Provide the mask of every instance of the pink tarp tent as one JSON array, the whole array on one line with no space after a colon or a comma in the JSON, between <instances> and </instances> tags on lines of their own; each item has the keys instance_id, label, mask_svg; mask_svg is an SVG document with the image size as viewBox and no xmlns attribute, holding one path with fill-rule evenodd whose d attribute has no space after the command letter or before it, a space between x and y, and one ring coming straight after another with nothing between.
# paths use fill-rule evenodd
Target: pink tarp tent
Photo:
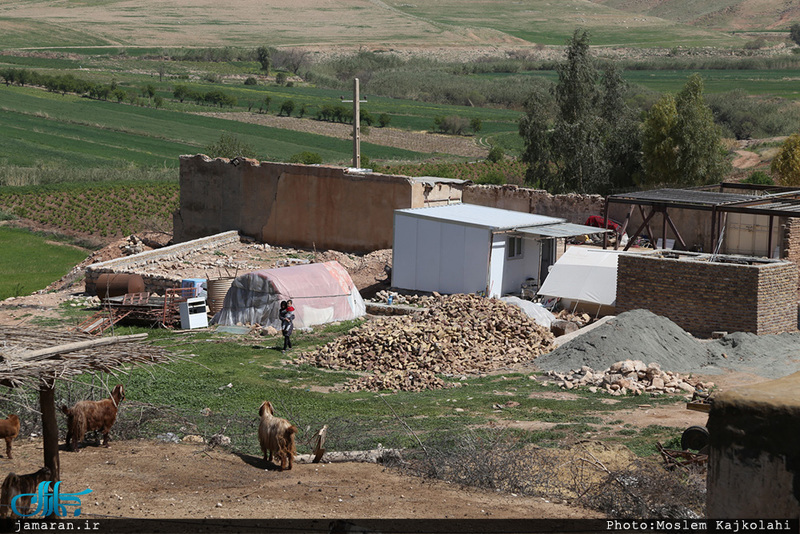
<instances>
[{"instance_id":1,"label":"pink tarp tent","mask_svg":"<svg viewBox=\"0 0 800 534\"><path fill-rule=\"evenodd\" d=\"M364 316L366 312L364 301L346 270L336 261L260 270L238 276L233 282L225 297L222 309L212 318L212 323L224 325L255 324L280 328L279 314L280 301L292 299L295 310L295 327L300 328Z\"/></svg>"}]
</instances>

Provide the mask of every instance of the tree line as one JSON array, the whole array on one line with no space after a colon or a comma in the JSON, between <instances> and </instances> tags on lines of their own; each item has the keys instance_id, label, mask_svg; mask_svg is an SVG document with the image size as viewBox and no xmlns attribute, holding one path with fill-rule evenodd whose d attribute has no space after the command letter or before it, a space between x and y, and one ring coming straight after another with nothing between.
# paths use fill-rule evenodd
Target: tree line
<instances>
[{"instance_id":1,"label":"tree line","mask_svg":"<svg viewBox=\"0 0 800 534\"><path fill-rule=\"evenodd\" d=\"M663 184L694 185L721 181L729 169L722 143L722 130L714 121L713 113L703 100L703 80L698 74L692 75L678 95L663 95L643 116L626 103L627 86L614 64L605 64L602 71L589 51L589 34L579 28L568 43L566 61L558 66L558 83L550 90L556 106L548 106L549 98L541 90L533 92L526 103L526 113L518 124L525 147L520 159L527 163L526 184L553 192L606 193L619 190Z\"/></svg>"}]
</instances>

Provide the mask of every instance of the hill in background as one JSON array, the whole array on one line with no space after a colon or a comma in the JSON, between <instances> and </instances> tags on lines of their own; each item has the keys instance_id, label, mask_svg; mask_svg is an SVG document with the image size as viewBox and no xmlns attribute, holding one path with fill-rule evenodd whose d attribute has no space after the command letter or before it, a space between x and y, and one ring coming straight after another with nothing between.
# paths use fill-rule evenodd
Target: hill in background
<instances>
[{"instance_id":1,"label":"hill in background","mask_svg":"<svg viewBox=\"0 0 800 534\"><path fill-rule=\"evenodd\" d=\"M562 45L577 26L592 30L594 45L639 46L740 46L746 37L732 35L733 31L787 30L792 20L800 17L800 5L787 6L783 0L711 0L706 2L642 0L578 0L521 2L513 0L418 0L413 3L353 0L332 3L315 0L297 0L289 4L280 0L232 0L223 3L206 0L182 0L166 3L155 0L71 2L44 0L0 4L0 48L83 46L213 47L270 45L424 47L449 46L478 47L497 46Z\"/></svg>"}]
</instances>

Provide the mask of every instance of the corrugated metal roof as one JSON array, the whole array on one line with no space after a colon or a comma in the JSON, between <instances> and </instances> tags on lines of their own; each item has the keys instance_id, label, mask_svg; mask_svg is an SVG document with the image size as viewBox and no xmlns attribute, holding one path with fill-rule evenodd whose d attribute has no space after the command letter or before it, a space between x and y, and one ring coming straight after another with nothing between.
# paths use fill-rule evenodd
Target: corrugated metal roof
<instances>
[{"instance_id":1,"label":"corrugated metal roof","mask_svg":"<svg viewBox=\"0 0 800 534\"><path fill-rule=\"evenodd\" d=\"M527 234L540 236L562 238L578 236L582 235L609 232L613 232L613 229L606 229L570 223L566 222L540 226L521 228L517 228L516 231Z\"/></svg>"},{"instance_id":2,"label":"corrugated metal roof","mask_svg":"<svg viewBox=\"0 0 800 534\"><path fill-rule=\"evenodd\" d=\"M667 188L652 190L610 195L609 199L613 201L630 200L642 202L650 202L681 205L712 206L717 206L733 202L740 202L744 201L757 200L759 197L755 195L713 192L683 189L671 189Z\"/></svg>"},{"instance_id":3,"label":"corrugated metal roof","mask_svg":"<svg viewBox=\"0 0 800 534\"><path fill-rule=\"evenodd\" d=\"M404 209L396 210L396 212L407 214L415 217L467 224L494 230L509 230L518 228L557 224L567 222L563 219L528 213L470 204L461 203L442 206Z\"/></svg>"}]
</instances>

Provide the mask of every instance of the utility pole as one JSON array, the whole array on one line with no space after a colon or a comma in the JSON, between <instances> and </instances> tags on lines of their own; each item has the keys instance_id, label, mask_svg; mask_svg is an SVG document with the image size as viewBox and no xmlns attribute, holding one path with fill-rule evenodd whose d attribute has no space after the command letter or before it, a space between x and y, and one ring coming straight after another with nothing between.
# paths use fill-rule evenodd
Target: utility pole
<instances>
[{"instance_id":1,"label":"utility pole","mask_svg":"<svg viewBox=\"0 0 800 534\"><path fill-rule=\"evenodd\" d=\"M354 95L353 100L344 100L342 96L342 103L347 103L352 102L353 104L353 167L358 169L361 168L360 145L360 103L367 103L366 97L364 100L360 100L359 82L359 78L354 78L354 87L353 91Z\"/></svg>"}]
</instances>

